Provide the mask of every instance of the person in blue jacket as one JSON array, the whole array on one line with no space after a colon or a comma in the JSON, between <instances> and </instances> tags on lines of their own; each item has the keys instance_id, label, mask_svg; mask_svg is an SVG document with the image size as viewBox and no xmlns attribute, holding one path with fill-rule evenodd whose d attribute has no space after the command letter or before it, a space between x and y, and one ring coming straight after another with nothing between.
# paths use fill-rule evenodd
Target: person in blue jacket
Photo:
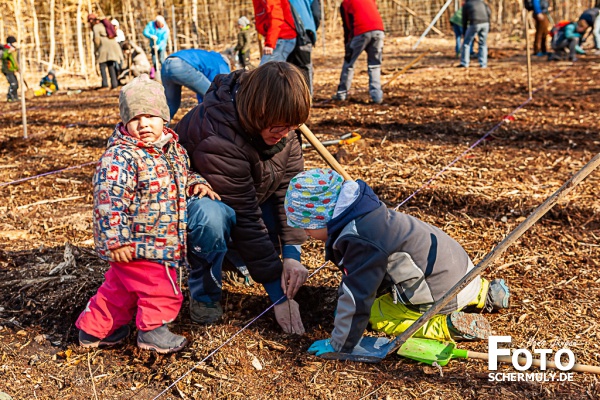
<instances>
[{"instance_id":1,"label":"person in blue jacket","mask_svg":"<svg viewBox=\"0 0 600 400\"><path fill-rule=\"evenodd\" d=\"M165 61L166 55L166 49L169 38L170 31L163 16L159 15L154 20L148 23L144 29L143 35L150 40L150 50L152 57L153 69L150 74L150 78L154 78L154 70L158 70L158 66L156 58L156 54L157 52L161 64ZM156 53L155 51L156 46Z\"/></svg>"},{"instance_id":2,"label":"person in blue jacket","mask_svg":"<svg viewBox=\"0 0 600 400\"><path fill-rule=\"evenodd\" d=\"M215 76L219 74L230 74L230 65L229 61L223 54L215 52L198 49L185 49L172 54L164 61L161 71L161 77L170 111L171 120L180 107L182 86L185 86L195 92L199 103L203 102L203 97L209 88Z\"/></svg>"}]
</instances>

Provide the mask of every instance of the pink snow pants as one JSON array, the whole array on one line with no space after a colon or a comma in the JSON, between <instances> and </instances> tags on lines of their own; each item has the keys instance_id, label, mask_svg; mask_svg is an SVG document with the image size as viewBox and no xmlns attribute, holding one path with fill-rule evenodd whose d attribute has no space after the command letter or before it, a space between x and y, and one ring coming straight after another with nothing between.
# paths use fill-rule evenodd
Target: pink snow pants
<instances>
[{"instance_id":1,"label":"pink snow pants","mask_svg":"<svg viewBox=\"0 0 600 400\"><path fill-rule=\"evenodd\" d=\"M105 275L105 280L96 293L90 300L76 322L76 327L91 335L103 339L120 327L130 322L137 310L136 323L137 328L142 331L152 330L172 321L177 317L183 301L183 297L177 283L177 273L175 269L156 262L145 260L135 260L128 263L110 262L110 267Z\"/></svg>"}]
</instances>

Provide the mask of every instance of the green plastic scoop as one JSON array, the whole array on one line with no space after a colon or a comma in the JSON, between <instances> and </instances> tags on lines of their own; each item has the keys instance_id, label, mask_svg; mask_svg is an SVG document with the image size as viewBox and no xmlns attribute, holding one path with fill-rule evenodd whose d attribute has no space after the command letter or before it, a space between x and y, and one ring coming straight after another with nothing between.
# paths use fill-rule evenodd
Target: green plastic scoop
<instances>
[{"instance_id":1,"label":"green plastic scoop","mask_svg":"<svg viewBox=\"0 0 600 400\"><path fill-rule=\"evenodd\" d=\"M456 348L455 343L447 342L441 342L429 339L409 338L401 347L396 354L420 362L432 365L434 362L441 366L446 366L451 359L456 358L468 358L470 352L466 350Z\"/></svg>"}]
</instances>

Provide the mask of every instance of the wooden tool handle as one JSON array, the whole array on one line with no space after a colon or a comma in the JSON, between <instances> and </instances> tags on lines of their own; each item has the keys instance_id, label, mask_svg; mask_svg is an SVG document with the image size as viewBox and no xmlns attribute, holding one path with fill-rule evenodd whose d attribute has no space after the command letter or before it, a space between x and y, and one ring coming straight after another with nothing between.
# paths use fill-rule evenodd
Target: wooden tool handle
<instances>
[{"instance_id":1,"label":"wooden tool handle","mask_svg":"<svg viewBox=\"0 0 600 400\"><path fill-rule=\"evenodd\" d=\"M310 130L305 124L300 124L299 129L305 137L329 165L332 168L342 176L346 180L352 180L351 176L347 173L344 169L332 155L314 135Z\"/></svg>"},{"instance_id":2,"label":"wooden tool handle","mask_svg":"<svg viewBox=\"0 0 600 400\"><path fill-rule=\"evenodd\" d=\"M569 372L573 371L578 372L587 372L596 374L600 374L600 367L581 364L575 364L570 370L564 372ZM490 359L487 353L468 351L467 354L467 358L486 360ZM498 361L508 363L512 363L512 356L497 356ZM546 361L546 368L557 369L556 364L552 361ZM541 365L541 360L534 358L532 361L532 365L538 367ZM523 357L518 357L519 364L524 365L527 361L527 359Z\"/></svg>"}]
</instances>

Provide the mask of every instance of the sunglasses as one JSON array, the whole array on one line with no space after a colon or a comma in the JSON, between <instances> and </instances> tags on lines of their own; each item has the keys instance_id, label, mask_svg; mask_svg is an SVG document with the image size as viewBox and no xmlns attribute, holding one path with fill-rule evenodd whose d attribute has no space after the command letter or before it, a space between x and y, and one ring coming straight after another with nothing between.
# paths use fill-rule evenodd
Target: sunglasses
<instances>
[{"instance_id":1,"label":"sunglasses","mask_svg":"<svg viewBox=\"0 0 600 400\"><path fill-rule=\"evenodd\" d=\"M283 132L287 132L298 129L300 125L301 124L296 124L298 125L284 126L274 126L269 129L269 132L275 134L281 133Z\"/></svg>"}]
</instances>

